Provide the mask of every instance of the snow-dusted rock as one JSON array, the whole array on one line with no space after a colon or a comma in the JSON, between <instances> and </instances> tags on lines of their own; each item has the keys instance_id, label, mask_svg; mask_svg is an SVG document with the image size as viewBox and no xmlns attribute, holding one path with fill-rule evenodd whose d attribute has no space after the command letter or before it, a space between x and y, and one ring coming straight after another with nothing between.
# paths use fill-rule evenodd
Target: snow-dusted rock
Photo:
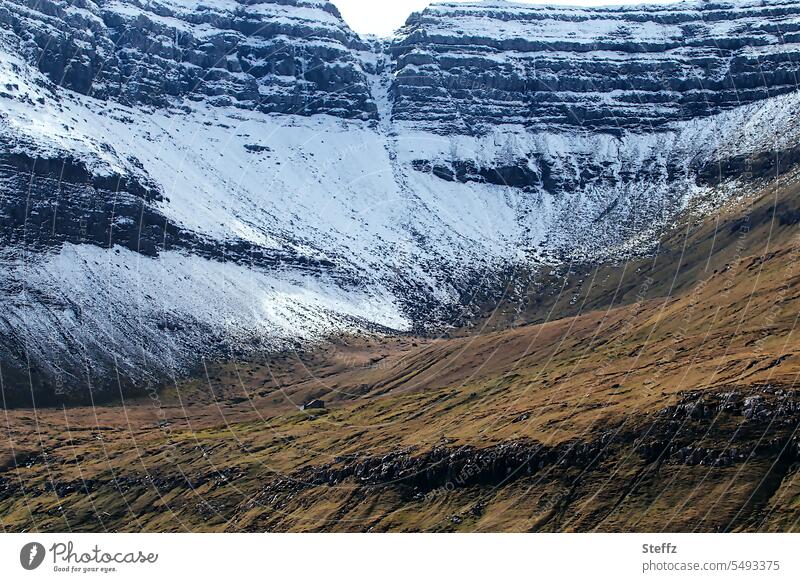
<instances>
[{"instance_id":1,"label":"snow-dusted rock","mask_svg":"<svg viewBox=\"0 0 800 582\"><path fill-rule=\"evenodd\" d=\"M0 0L0 333L0 366L7 402L50 399L120 392L186 373L203 358L288 348L336 333L373 329L412 330L457 321L470 311L473 300L500 296L503 277L516 269L580 261L615 260L650 250L663 230L694 199L724 200L742 173L773 172L798 158L800 95L791 84L798 4L786 0L621 9L534 8L502 2L440 5L413 17L395 40L364 42L348 29L331 3L314 0L279 0L273 2L89 0L28 2ZM765 64L760 87L750 73L761 57ZM672 88L651 86L653 71L660 71Z\"/></svg>"},{"instance_id":2,"label":"snow-dusted rock","mask_svg":"<svg viewBox=\"0 0 800 582\"><path fill-rule=\"evenodd\" d=\"M35 0L4 0L0 4L0 24L16 33L10 44L51 79L53 83L86 95L132 104L167 105L173 97L201 98L215 105L230 105L262 111L306 115L324 112L335 116L373 118L375 111L361 66L354 54L366 46L343 22L335 6L323 0L274 0L258 2L179 0Z\"/></svg>"},{"instance_id":3,"label":"snow-dusted rock","mask_svg":"<svg viewBox=\"0 0 800 582\"><path fill-rule=\"evenodd\" d=\"M800 3L795 0L746 1L742 2L687 2L662 6L580 8L535 6L499 1L436 4L412 16L391 49L395 59L395 118L422 122L428 128L449 133L482 133L499 124L515 123L546 131L568 126L615 132L625 129L650 131L680 119L694 119L796 90L800 44Z\"/></svg>"}]
</instances>

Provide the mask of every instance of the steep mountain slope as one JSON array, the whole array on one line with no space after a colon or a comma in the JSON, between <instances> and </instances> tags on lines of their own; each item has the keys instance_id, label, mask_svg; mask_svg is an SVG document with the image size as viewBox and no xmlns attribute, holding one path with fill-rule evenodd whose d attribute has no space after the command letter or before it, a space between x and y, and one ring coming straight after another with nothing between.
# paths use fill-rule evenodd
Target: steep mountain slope
<instances>
[{"instance_id":1,"label":"steep mountain slope","mask_svg":"<svg viewBox=\"0 0 800 582\"><path fill-rule=\"evenodd\" d=\"M288 0L242 3L233 0L144 2L138 1L57 1L30 2L10 0L4 3L1 21L13 34L10 40L18 52L59 86L100 99L112 99L130 105L170 106L176 97L204 100L216 105L233 105L266 113L323 113L344 117L374 118L376 110L356 55L367 47L344 23L334 5L323 0Z\"/></svg>"},{"instance_id":2,"label":"steep mountain slope","mask_svg":"<svg viewBox=\"0 0 800 582\"><path fill-rule=\"evenodd\" d=\"M137 2L128 0L20 2L0 2L0 145L0 304L0 362L7 404L114 397L183 375L208 358L279 350L338 334L380 330L424 332L472 319L485 301L502 297L509 274L549 272L569 264L623 259L652 251L666 228L688 207L704 213L747 190L753 180L782 172L798 160L800 94L793 89L799 4L782 0L603 10L541 9L504 2L437 6L411 18L397 40L365 43L350 31L332 4L319 0ZM667 87L652 85L658 75L668 79ZM613 128L596 120L619 119Z\"/></svg>"},{"instance_id":3,"label":"steep mountain slope","mask_svg":"<svg viewBox=\"0 0 800 582\"><path fill-rule=\"evenodd\" d=\"M348 337L320 352L208 366L201 379L179 383L154 401L149 398L119 406L7 411L6 437L0 444L0 525L10 531L561 531L797 531L799 526L800 426L800 352L795 341L800 293L800 183L797 172L766 184L744 200L727 205L719 216L680 223L688 247L701 249L639 278L637 300L546 323L453 339L404 339L373 341ZM695 283L672 296L646 297L647 289L669 288L670 281L689 276ZM310 397L325 399L329 409L301 411L297 408ZM654 263L651 259L630 265L634 269Z\"/></svg>"},{"instance_id":4,"label":"steep mountain slope","mask_svg":"<svg viewBox=\"0 0 800 582\"><path fill-rule=\"evenodd\" d=\"M694 119L797 90L797 60L800 55L800 19L797 2L696 2L657 6L579 8L525 6L519 3L489 2L436 4L411 18L394 48L397 72L395 117L404 120L420 120L447 133L483 132L498 124L516 123L544 131L575 127L617 132L627 129L653 130L680 120Z\"/></svg>"}]
</instances>

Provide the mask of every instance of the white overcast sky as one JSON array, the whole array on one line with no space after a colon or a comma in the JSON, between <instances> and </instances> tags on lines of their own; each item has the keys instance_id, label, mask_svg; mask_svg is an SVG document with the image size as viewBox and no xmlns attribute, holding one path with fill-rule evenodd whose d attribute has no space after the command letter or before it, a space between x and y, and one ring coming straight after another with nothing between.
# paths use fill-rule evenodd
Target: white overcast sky
<instances>
[{"instance_id":1,"label":"white overcast sky","mask_svg":"<svg viewBox=\"0 0 800 582\"><path fill-rule=\"evenodd\" d=\"M338 7L344 18L351 28L360 34L375 34L381 36L387 36L402 25L412 12L421 10L433 2L427 0L331 0ZM664 4L671 0L612 0L608 1L588 0L580 0L548 2L547 0L527 1L523 3L536 4L559 4L587 6L655 3ZM451 1L469 1L467 0L447 0Z\"/></svg>"}]
</instances>

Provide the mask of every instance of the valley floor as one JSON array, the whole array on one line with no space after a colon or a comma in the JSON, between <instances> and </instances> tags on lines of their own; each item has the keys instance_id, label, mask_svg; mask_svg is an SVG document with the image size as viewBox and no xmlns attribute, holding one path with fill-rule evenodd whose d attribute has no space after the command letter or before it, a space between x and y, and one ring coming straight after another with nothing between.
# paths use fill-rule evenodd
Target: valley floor
<instances>
[{"instance_id":1,"label":"valley floor","mask_svg":"<svg viewBox=\"0 0 800 582\"><path fill-rule=\"evenodd\" d=\"M492 312L461 338L338 338L313 353L289 354L256 362L209 362L195 377L154 392L152 398L94 407L3 410L4 437L0 442L0 524L5 531L794 531L800 530L800 392L797 388L800 354L795 328L800 307L800 240L797 236L798 183L781 182L713 219L679 225L656 258L568 275L549 303L529 301L519 308ZM301 404L319 397L327 408L301 411Z\"/></svg>"}]
</instances>

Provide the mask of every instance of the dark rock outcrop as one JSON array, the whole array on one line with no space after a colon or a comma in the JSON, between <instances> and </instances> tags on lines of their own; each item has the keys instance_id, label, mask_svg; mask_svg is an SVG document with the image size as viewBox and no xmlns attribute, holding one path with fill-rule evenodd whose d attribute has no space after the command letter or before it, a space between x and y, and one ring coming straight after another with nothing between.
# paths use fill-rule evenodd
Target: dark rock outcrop
<instances>
[{"instance_id":1,"label":"dark rock outcrop","mask_svg":"<svg viewBox=\"0 0 800 582\"><path fill-rule=\"evenodd\" d=\"M528 6L506 2L446 3L434 5L412 16L391 50L395 57L394 114L397 119L418 122L440 132L482 133L496 124L516 123L543 130L571 127L611 132L657 129L674 121L696 118L797 90L800 65L800 5L794 0L771 2L689 2L676 5L584 8Z\"/></svg>"},{"instance_id":2,"label":"dark rock outcrop","mask_svg":"<svg viewBox=\"0 0 800 582\"><path fill-rule=\"evenodd\" d=\"M12 31L19 40L19 51L59 86L102 99L114 99L126 104L145 104L160 107L169 105L172 98L185 97L218 105L229 105L271 113L293 113L303 115L326 113L341 117L374 118L377 112L355 52L367 47L346 25L332 3L315 0L272 0L260 2L240 1L232 10L229 4L202 3L176 4L134 0L122 3L100 0L7 0L0 4L0 25Z\"/></svg>"}]
</instances>

